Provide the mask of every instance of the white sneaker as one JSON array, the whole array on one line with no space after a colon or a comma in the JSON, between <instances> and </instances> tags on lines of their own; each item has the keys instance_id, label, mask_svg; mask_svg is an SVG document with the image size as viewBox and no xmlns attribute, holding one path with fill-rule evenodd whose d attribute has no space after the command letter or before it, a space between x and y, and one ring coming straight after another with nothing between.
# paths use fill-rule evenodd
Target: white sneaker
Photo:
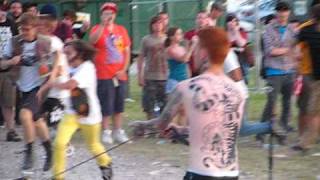
<instances>
[{"instance_id":1,"label":"white sneaker","mask_svg":"<svg viewBox=\"0 0 320 180\"><path fill-rule=\"evenodd\" d=\"M114 140L118 142L118 143L122 143L129 140L124 130L122 129L116 129L118 130L113 130L112 135Z\"/></svg>"},{"instance_id":2,"label":"white sneaker","mask_svg":"<svg viewBox=\"0 0 320 180\"><path fill-rule=\"evenodd\" d=\"M110 130L104 130L103 133L102 138L102 142L106 144L113 144L112 131Z\"/></svg>"},{"instance_id":3,"label":"white sneaker","mask_svg":"<svg viewBox=\"0 0 320 180\"><path fill-rule=\"evenodd\" d=\"M126 102L132 103L136 101L135 100L130 98L126 98L125 101Z\"/></svg>"}]
</instances>

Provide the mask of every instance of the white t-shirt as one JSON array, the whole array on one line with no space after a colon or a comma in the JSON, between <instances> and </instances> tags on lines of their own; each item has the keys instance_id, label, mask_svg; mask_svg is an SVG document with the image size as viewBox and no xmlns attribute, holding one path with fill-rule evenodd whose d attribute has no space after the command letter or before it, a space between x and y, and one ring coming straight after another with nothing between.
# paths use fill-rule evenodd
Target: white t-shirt
<instances>
[{"instance_id":1,"label":"white t-shirt","mask_svg":"<svg viewBox=\"0 0 320 180\"><path fill-rule=\"evenodd\" d=\"M224 65L224 72L227 74L236 69L240 68L240 66L237 55L235 53L233 50L230 50L225 60ZM244 80L242 80L235 83L244 90L245 94L245 98L248 98L249 96L248 89L246 84Z\"/></svg>"},{"instance_id":2,"label":"white t-shirt","mask_svg":"<svg viewBox=\"0 0 320 180\"><path fill-rule=\"evenodd\" d=\"M70 66L71 72L74 72L74 75L70 78L74 80L78 83L78 88L82 89L86 92L88 99L89 109L89 113L88 117L80 118L79 121L82 124L86 124L91 125L99 123L102 121L101 109L97 95L97 85L96 70L94 64L90 61L85 61L85 62L80 65L80 66L76 68L71 68ZM67 103L66 110L66 114L76 114L74 110L72 108L71 103ZM69 98L69 102L71 101Z\"/></svg>"},{"instance_id":3,"label":"white t-shirt","mask_svg":"<svg viewBox=\"0 0 320 180\"><path fill-rule=\"evenodd\" d=\"M65 54L63 53L63 49L64 45L62 41L57 37L56 36L52 36L50 37L51 43L51 53L59 52L60 54L60 58L57 60L60 61L56 64L61 67L60 68L59 76L56 78L56 82L60 83L64 83L68 81L70 79L69 74L69 68L67 60ZM69 97L70 92L67 90L62 90L57 88L53 88L49 90L48 97L51 98L56 98L62 100ZM54 58L56 56L51 56L51 58ZM50 60L53 61L54 61L54 59Z\"/></svg>"},{"instance_id":4,"label":"white t-shirt","mask_svg":"<svg viewBox=\"0 0 320 180\"><path fill-rule=\"evenodd\" d=\"M188 171L205 176L220 177L226 176L229 177L234 177L239 175L238 155L236 146L238 134L240 129L243 112L243 108L245 100L243 89L239 88L230 78L225 75L215 75L211 73L205 73L199 76L182 82L178 85L176 90L181 93L181 104L184 108L189 122L189 127L190 151Z\"/></svg>"},{"instance_id":5,"label":"white t-shirt","mask_svg":"<svg viewBox=\"0 0 320 180\"><path fill-rule=\"evenodd\" d=\"M237 55L235 53L233 50L230 50L224 62L224 72L227 74L234 70L238 68L240 68L240 66Z\"/></svg>"}]
</instances>

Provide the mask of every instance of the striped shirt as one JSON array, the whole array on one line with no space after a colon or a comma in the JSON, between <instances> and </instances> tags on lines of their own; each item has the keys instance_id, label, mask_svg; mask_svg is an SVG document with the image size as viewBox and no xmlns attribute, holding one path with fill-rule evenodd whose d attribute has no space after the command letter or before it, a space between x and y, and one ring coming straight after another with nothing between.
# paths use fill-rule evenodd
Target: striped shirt
<instances>
[{"instance_id":1,"label":"striped shirt","mask_svg":"<svg viewBox=\"0 0 320 180\"><path fill-rule=\"evenodd\" d=\"M293 47L296 41L296 34L293 29L292 25L287 25L286 29L283 35L280 34L279 29L281 25L275 21L274 21L268 25L264 34L263 35L264 50L265 54L265 59L264 64L266 68L268 68L280 70L287 72L292 72L296 67L296 60L287 55L276 56L272 56L271 53L274 48L288 48L293 49Z\"/></svg>"}]
</instances>

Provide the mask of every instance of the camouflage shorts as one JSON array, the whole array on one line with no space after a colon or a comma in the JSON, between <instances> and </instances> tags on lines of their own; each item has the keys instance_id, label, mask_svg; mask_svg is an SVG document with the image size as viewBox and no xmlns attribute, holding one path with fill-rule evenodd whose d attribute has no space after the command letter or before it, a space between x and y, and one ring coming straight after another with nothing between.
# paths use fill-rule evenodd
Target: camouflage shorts
<instances>
[{"instance_id":1,"label":"camouflage shorts","mask_svg":"<svg viewBox=\"0 0 320 180\"><path fill-rule=\"evenodd\" d=\"M320 80L315 81L311 82L311 89L312 89L309 102L308 105L308 114L309 114L313 116L315 115L320 116Z\"/></svg>"},{"instance_id":2,"label":"camouflage shorts","mask_svg":"<svg viewBox=\"0 0 320 180\"><path fill-rule=\"evenodd\" d=\"M158 103L158 106L159 104L161 110L162 110L166 103L167 98L166 95L165 91L166 85L166 81L160 80L145 80L145 85L143 89L143 96L142 105L146 113L153 113L154 111L155 104Z\"/></svg>"}]
</instances>

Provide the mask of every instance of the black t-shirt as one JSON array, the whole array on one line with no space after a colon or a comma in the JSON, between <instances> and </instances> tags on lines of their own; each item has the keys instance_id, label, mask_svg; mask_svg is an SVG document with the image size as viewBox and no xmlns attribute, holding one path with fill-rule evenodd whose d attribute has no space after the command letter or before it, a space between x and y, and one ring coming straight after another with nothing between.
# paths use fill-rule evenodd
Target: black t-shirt
<instances>
[{"instance_id":1,"label":"black t-shirt","mask_svg":"<svg viewBox=\"0 0 320 180\"><path fill-rule=\"evenodd\" d=\"M4 22L0 23L0 53L0 57L2 57L2 52L4 52L4 48L8 40L9 40L14 36L18 34L18 30L15 24L15 23L8 19Z\"/></svg>"},{"instance_id":2,"label":"black t-shirt","mask_svg":"<svg viewBox=\"0 0 320 180\"><path fill-rule=\"evenodd\" d=\"M308 44L310 52L312 64L313 71L313 75L314 79L319 80L320 80L320 30L317 30L317 24L312 24L314 25L307 26L301 30L301 31L298 38L299 38L299 40L304 42Z\"/></svg>"},{"instance_id":3,"label":"black t-shirt","mask_svg":"<svg viewBox=\"0 0 320 180\"><path fill-rule=\"evenodd\" d=\"M0 23L0 27L2 28L7 27L9 27L13 36L17 35L18 33L18 29L16 25L12 20L8 19L5 20L7 21Z\"/></svg>"}]
</instances>

